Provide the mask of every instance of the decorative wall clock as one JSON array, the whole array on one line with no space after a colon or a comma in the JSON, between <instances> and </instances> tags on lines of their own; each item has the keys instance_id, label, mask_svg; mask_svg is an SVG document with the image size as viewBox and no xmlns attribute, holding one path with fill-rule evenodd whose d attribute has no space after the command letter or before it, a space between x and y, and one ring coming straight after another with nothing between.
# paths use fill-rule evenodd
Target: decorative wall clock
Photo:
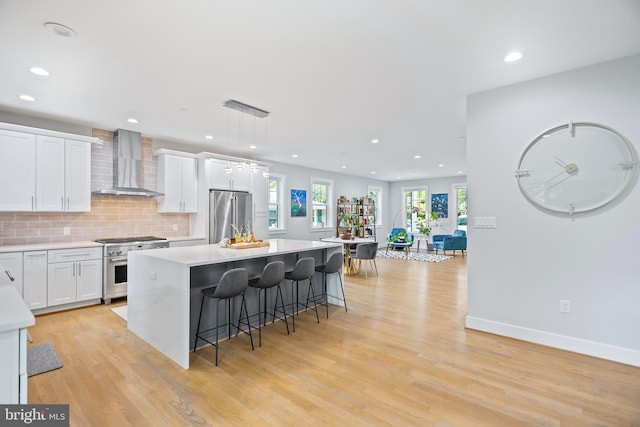
<instances>
[{"instance_id":1,"label":"decorative wall clock","mask_svg":"<svg viewBox=\"0 0 640 427\"><path fill-rule=\"evenodd\" d=\"M515 175L521 192L532 203L548 211L569 214L591 211L607 204L619 197L631 183L637 163L636 153L631 143L623 136L613 129L600 124L587 122L569 122L546 131L531 142L522 154Z\"/></svg>"}]
</instances>

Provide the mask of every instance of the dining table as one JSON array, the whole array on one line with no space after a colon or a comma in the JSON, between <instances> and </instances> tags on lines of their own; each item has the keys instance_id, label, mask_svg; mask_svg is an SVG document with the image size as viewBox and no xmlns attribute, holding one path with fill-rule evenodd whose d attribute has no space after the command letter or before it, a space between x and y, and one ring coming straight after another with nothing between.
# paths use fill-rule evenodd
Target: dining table
<instances>
[{"instance_id":1,"label":"dining table","mask_svg":"<svg viewBox=\"0 0 640 427\"><path fill-rule=\"evenodd\" d=\"M349 239L345 239L338 237L331 237L327 238L321 238L320 240L324 242L331 243L339 243L343 244L344 250L344 275L357 275L359 271L354 260L351 256L351 252L350 249L352 245L356 246L361 243L368 243L375 242L375 238L361 237L350 237Z\"/></svg>"}]
</instances>

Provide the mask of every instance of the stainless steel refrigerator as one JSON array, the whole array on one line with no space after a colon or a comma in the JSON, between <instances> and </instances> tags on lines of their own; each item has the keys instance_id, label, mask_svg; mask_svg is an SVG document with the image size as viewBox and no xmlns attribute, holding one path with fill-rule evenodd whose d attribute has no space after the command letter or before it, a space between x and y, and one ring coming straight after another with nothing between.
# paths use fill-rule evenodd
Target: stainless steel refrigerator
<instances>
[{"instance_id":1,"label":"stainless steel refrigerator","mask_svg":"<svg viewBox=\"0 0 640 427\"><path fill-rule=\"evenodd\" d=\"M252 216L252 210L253 206L251 193L239 191L210 190L210 209L209 242L212 244L218 243L225 238L233 238L235 233L232 224L238 228L242 227L242 232L246 232L249 226L253 231Z\"/></svg>"}]
</instances>

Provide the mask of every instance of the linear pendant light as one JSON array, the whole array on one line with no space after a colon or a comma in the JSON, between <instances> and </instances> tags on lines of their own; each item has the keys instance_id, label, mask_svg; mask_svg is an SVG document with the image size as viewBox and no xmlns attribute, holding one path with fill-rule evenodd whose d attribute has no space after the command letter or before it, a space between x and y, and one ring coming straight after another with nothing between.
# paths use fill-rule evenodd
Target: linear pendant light
<instances>
[{"instance_id":1,"label":"linear pendant light","mask_svg":"<svg viewBox=\"0 0 640 427\"><path fill-rule=\"evenodd\" d=\"M246 104L236 100L228 100L223 103L225 107L239 111L246 114L252 115L259 118L263 118L267 117L270 113L268 111Z\"/></svg>"}]
</instances>

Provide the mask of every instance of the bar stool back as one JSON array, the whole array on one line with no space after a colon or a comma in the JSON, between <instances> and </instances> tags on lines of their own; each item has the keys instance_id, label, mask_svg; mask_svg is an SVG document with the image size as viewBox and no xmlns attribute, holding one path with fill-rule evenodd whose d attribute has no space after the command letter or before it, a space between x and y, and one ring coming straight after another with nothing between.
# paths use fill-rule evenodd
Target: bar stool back
<instances>
[{"instance_id":1,"label":"bar stool back","mask_svg":"<svg viewBox=\"0 0 640 427\"><path fill-rule=\"evenodd\" d=\"M326 316L328 319L328 296L338 299L344 302L345 307L345 311L348 311L345 297L344 288L342 277L339 273L343 267L344 261L344 255L340 252L334 252L325 265L317 266L315 267L315 271L323 274L323 301L321 304L326 306ZM328 295L327 290L327 275L337 273L340 280L342 298L332 295Z\"/></svg>"},{"instance_id":2,"label":"bar stool back","mask_svg":"<svg viewBox=\"0 0 640 427\"><path fill-rule=\"evenodd\" d=\"M286 326L287 334L289 333L288 321L286 317L286 309L284 305L281 286L280 285L285 277L284 261L272 261L265 266L260 277L249 280L249 287L258 288L258 313L259 346L261 346L261 333L262 325L266 324L266 317L267 311L266 307L267 301L267 290L274 287L277 287L273 311L273 319L272 324L278 318L284 321ZM263 311L260 310L260 295L263 294ZM277 317L276 312L282 313L284 317ZM281 302L280 308L278 308L278 295Z\"/></svg>"},{"instance_id":3,"label":"bar stool back","mask_svg":"<svg viewBox=\"0 0 640 427\"><path fill-rule=\"evenodd\" d=\"M228 326L228 337L231 338L231 326L237 327L236 336L241 332L248 334L250 338L252 351L254 348L251 331L251 327L245 302L244 293L248 286L248 274L246 269L242 268L227 270L222 276L218 284L201 290L203 296L201 306L193 351L196 351L198 339L203 340L216 347L215 356L215 365L218 366L218 353L219 327ZM216 301L216 320L215 327L200 331L200 326L205 298L210 298ZM239 317L237 323L233 323L231 317L231 302L233 298L238 296L242 297ZM227 322L221 325L219 323L220 312L218 304L222 301L227 301ZM215 341L212 341L206 334L215 330ZM248 331L241 329L241 325L247 325ZM242 320L243 309L245 314L245 320Z\"/></svg>"},{"instance_id":4,"label":"bar stool back","mask_svg":"<svg viewBox=\"0 0 640 427\"><path fill-rule=\"evenodd\" d=\"M315 259L312 257L305 257L299 259L296 263L293 270L285 273L285 279L291 280L291 281L296 283L295 290L295 302L291 302L294 306L292 312L292 320L293 330L295 333L295 315L300 305L298 296L299 292L299 281L309 280L309 286L307 302L304 305L307 310L309 307L309 296L311 296L315 302L315 296L312 284L312 279L315 269ZM316 313L317 322L319 323L319 319L317 305L314 305L313 308Z\"/></svg>"}]
</instances>

